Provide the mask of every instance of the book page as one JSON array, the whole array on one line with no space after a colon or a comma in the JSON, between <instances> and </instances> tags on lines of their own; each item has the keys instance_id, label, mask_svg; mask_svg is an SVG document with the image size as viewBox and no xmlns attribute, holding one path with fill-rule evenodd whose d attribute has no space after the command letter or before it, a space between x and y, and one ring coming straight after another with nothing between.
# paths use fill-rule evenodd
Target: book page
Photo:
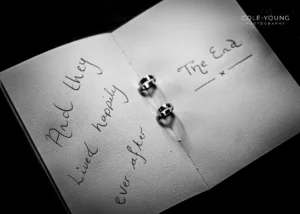
<instances>
[{"instance_id":1,"label":"book page","mask_svg":"<svg viewBox=\"0 0 300 214\"><path fill-rule=\"evenodd\" d=\"M208 189L204 181L196 170L193 164L180 145L175 143L166 136L153 115L145 104L137 89L139 80L110 34L105 34L80 40L47 52L5 71L1 72L2 85L17 113L40 160L72 213L157 213L171 206Z\"/></svg>"},{"instance_id":2,"label":"book page","mask_svg":"<svg viewBox=\"0 0 300 214\"><path fill-rule=\"evenodd\" d=\"M152 8L142 15L116 30L113 34L137 73L141 76L152 74L157 78L156 85L163 93L167 101L173 104L175 114L178 120L177 130L178 134L182 139L182 143L210 187L214 186L259 157L298 133L300 129L300 88L253 25L244 19L246 15L235 1L231 0L166 0Z\"/></svg>"}]
</instances>

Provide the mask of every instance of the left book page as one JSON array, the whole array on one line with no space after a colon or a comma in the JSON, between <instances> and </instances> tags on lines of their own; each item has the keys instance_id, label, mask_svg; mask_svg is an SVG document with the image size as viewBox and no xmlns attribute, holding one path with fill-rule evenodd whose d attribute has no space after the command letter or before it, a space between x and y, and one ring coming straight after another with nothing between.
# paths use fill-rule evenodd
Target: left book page
<instances>
[{"instance_id":1,"label":"left book page","mask_svg":"<svg viewBox=\"0 0 300 214\"><path fill-rule=\"evenodd\" d=\"M175 143L166 136L157 123L155 116L149 110L137 90L137 84L139 80L110 34L104 34L77 41L50 51L0 73L2 89L13 108L33 148L45 169L50 179L67 205L68 210L75 213L157 213L186 199L207 190L207 186L182 148L180 144Z\"/></svg>"}]
</instances>

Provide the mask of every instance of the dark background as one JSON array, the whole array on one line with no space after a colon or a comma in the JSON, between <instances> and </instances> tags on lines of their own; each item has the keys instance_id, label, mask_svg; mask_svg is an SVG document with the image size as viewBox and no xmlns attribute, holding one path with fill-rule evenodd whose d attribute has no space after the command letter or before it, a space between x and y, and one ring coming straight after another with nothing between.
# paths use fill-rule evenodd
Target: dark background
<instances>
[{"instance_id":1,"label":"dark background","mask_svg":"<svg viewBox=\"0 0 300 214\"><path fill-rule=\"evenodd\" d=\"M61 5L51 5L45 2L39 5L28 5L24 6L16 5L2 7L0 32L1 52L0 71L6 69L44 52L65 44L90 36L107 32L111 32L158 2L148 0L146 1L101 1L94 5L83 2L73 3L77 8L58 9ZM300 140L299 134L238 172L215 187L211 191L203 193L175 206L163 213L169 213L180 212L195 213L217 209L224 211L234 211L243 213L249 209L274 211L283 208L286 213L293 209L298 209L299 188L298 176L299 172L297 144ZM1 177L5 179L1 183L4 200L2 201L4 213L64 213L64 208L30 146L23 132L1 91L1 144L3 145L1 155L4 159L1 163ZM290 19L281 26L256 26L294 78L300 84L299 70L300 52L300 28L299 9L292 0L278 1L253 1L238 0L239 4L249 15L258 14L263 15L269 10L268 14L289 14Z\"/></svg>"}]
</instances>

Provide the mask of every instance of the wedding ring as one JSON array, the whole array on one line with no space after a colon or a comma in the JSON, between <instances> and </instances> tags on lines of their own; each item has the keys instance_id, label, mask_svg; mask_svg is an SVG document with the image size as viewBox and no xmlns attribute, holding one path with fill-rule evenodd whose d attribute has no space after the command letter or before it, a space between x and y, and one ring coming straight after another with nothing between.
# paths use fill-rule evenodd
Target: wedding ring
<instances>
[{"instance_id":1,"label":"wedding ring","mask_svg":"<svg viewBox=\"0 0 300 214\"><path fill-rule=\"evenodd\" d=\"M159 117L164 118L171 114L173 112L174 108L172 105L173 104L167 103L163 104L160 108L159 106L157 113Z\"/></svg>"},{"instance_id":2,"label":"wedding ring","mask_svg":"<svg viewBox=\"0 0 300 214\"><path fill-rule=\"evenodd\" d=\"M141 91L146 90L147 90L153 86L155 85L155 81L156 81L155 77L152 75L148 75L144 77L140 80L139 85Z\"/></svg>"}]
</instances>

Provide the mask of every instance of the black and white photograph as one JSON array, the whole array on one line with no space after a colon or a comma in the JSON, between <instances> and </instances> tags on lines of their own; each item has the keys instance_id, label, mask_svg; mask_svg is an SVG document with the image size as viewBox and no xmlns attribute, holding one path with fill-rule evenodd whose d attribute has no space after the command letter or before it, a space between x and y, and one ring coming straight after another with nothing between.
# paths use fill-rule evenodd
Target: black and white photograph
<instances>
[{"instance_id":1,"label":"black and white photograph","mask_svg":"<svg viewBox=\"0 0 300 214\"><path fill-rule=\"evenodd\" d=\"M3 5L1 17L1 49L3 54L0 62L1 110L1 142L4 146L3 150L2 173L4 194L3 213L32 213L92 214L105 213L148 213L152 214L227 212L273 212L294 213L298 208L298 173L299 165L297 145L300 141L300 53L300 9L296 1L242 0L172 0L114 1L83 2L73 3L64 8L52 2L42 2L37 5Z\"/></svg>"}]
</instances>

